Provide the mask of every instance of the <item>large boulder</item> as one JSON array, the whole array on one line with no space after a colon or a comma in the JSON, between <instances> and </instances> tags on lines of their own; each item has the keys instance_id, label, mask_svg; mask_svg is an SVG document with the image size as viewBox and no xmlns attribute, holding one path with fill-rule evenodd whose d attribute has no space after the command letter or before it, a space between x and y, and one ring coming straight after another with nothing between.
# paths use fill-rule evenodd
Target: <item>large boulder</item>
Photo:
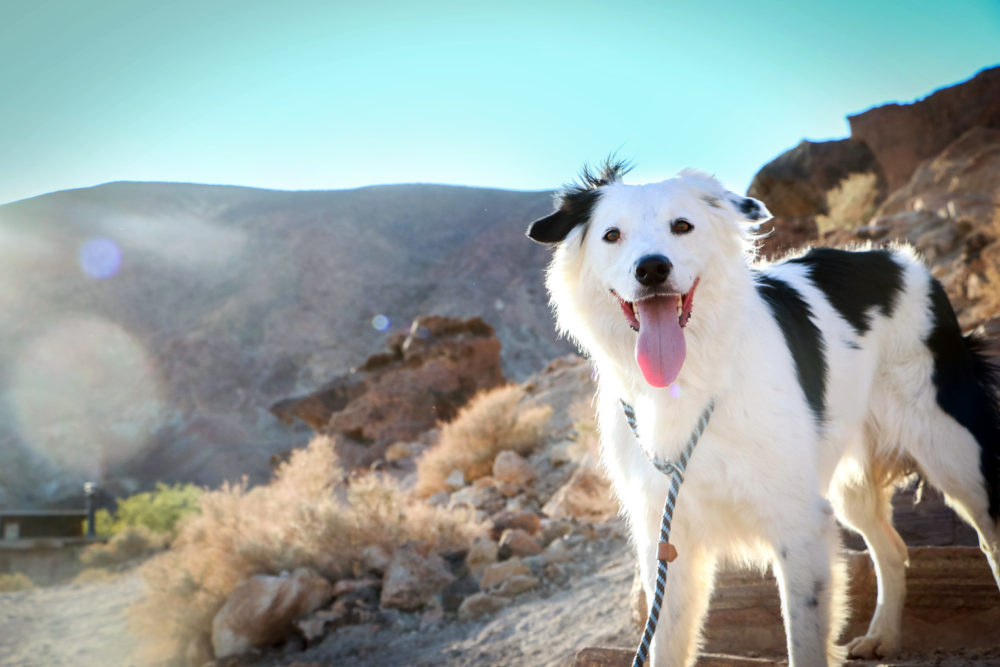
<instances>
[{"instance_id":1,"label":"large boulder","mask_svg":"<svg viewBox=\"0 0 1000 667\"><path fill-rule=\"evenodd\" d=\"M328 602L333 596L333 588L327 580L315 572L306 568L298 568L292 574L284 573L280 576L257 575L237 584L226 602L213 619L211 640L215 657L220 658L242 654L252 649L266 646L276 643L288 634L296 618L311 613Z\"/></svg>"},{"instance_id":2,"label":"large boulder","mask_svg":"<svg viewBox=\"0 0 1000 667\"><path fill-rule=\"evenodd\" d=\"M854 174L870 176L871 197L877 205L886 195L885 180L873 153L864 143L851 139L821 142L803 141L765 165L754 177L747 194L763 201L775 217L763 230L771 232L763 244L764 252L772 256L813 241L818 237L817 216L830 214L829 194Z\"/></svg>"},{"instance_id":3,"label":"large boulder","mask_svg":"<svg viewBox=\"0 0 1000 667\"><path fill-rule=\"evenodd\" d=\"M381 598L381 606L387 608L395 608L407 611L418 610L424 606L436 595L455 579L443 558L435 554L424 554L417 545L404 545L396 550L383 578Z\"/></svg>"},{"instance_id":4,"label":"large boulder","mask_svg":"<svg viewBox=\"0 0 1000 667\"><path fill-rule=\"evenodd\" d=\"M925 98L910 104L890 104L876 107L848 118L852 138L865 143L874 154L886 177L890 191L904 186L921 162L935 156L956 139L970 129L977 126L1000 129L1000 66L980 72L970 80L937 91Z\"/></svg>"},{"instance_id":5,"label":"large boulder","mask_svg":"<svg viewBox=\"0 0 1000 667\"><path fill-rule=\"evenodd\" d=\"M462 406L478 391L499 386L505 382L501 369L500 344L492 328L480 318L460 319L431 316L415 319L409 331L390 338L387 352L375 355L351 373L337 378L312 394L282 401L272 406L271 412L288 424L299 418L318 432L337 436L342 444L338 449L348 465L366 465L380 457L392 442L416 440L421 433L454 417Z\"/></svg>"}]
</instances>

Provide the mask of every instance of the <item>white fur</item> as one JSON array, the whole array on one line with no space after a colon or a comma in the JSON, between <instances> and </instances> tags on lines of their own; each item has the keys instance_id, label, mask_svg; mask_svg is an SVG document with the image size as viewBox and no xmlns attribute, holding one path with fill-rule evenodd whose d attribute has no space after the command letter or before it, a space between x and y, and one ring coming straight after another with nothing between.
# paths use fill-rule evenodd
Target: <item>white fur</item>
<instances>
[{"instance_id":1,"label":"white fur","mask_svg":"<svg viewBox=\"0 0 1000 667\"><path fill-rule=\"evenodd\" d=\"M900 650L900 621L907 550L891 524L892 483L914 462L976 529L996 571L1000 539L987 514L974 438L938 408L931 379L932 357L923 342L931 325L928 299L930 276L908 247L897 248L892 257L904 270L904 286L891 319L872 308L872 327L856 350L847 344L854 332L796 264L752 265L752 220L743 219L737 204L743 200L703 173L687 171L665 182L634 186L615 181L602 186L588 224L577 225L556 247L546 280L559 327L592 359L599 377L597 404L603 460L632 532L647 597L651 600L658 530L669 479L655 470L637 445L618 401L634 405L642 444L656 456L676 459L707 402L716 400L716 410L693 455L677 503L671 538L681 555L670 565L663 610L651 652L653 666L694 664L718 562L726 561L773 568L779 583L791 665L841 664L845 650L837 644L846 612L845 585L836 517L865 536L879 574L878 605L867 634L848 645L860 656L891 655ZM610 290L629 300L638 287L633 268L638 257L661 253L672 261L671 287L683 294L699 279L686 335L687 355L678 379L679 395L646 384L634 359L635 337ZM796 376L796 369L779 326L754 287L755 268L790 283L808 301L827 348L826 425L818 429ZM695 225L690 234L672 235L669 222L681 216ZM610 226L622 231L619 243L606 243L601 237Z\"/></svg>"}]
</instances>

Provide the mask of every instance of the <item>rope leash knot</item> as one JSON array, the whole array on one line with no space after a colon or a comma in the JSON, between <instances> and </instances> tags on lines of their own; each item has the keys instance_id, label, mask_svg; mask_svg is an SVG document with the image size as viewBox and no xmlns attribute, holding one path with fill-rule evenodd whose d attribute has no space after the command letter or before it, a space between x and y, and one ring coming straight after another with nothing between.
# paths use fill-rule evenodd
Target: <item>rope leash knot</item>
<instances>
[{"instance_id":1,"label":"rope leash knot","mask_svg":"<svg viewBox=\"0 0 1000 667\"><path fill-rule=\"evenodd\" d=\"M660 535L657 551L657 572L653 598L643 634L632 664L633 667L641 667L647 660L649 647L655 631L661 609L666 580L668 563L676 559L678 550L668 542L674 508L687 465L695 447L704 431L714 409L714 401L710 401L700 418L677 462L653 456L642 445L638 433L635 412L631 405L621 400L624 413L638 445L657 470L671 477L671 484L667 495L661 524Z\"/></svg>"}]
</instances>

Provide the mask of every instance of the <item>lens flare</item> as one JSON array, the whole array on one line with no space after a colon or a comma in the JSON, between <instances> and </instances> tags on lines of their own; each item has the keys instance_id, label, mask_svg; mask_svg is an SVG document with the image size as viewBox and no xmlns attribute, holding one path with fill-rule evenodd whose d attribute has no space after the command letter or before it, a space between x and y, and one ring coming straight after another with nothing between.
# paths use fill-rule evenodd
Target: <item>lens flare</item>
<instances>
[{"instance_id":1,"label":"lens flare","mask_svg":"<svg viewBox=\"0 0 1000 667\"><path fill-rule=\"evenodd\" d=\"M372 319L371 323L374 329L378 331L385 331L389 328L390 324L390 319L386 316L382 314L376 314Z\"/></svg>"},{"instance_id":2,"label":"lens flare","mask_svg":"<svg viewBox=\"0 0 1000 667\"><path fill-rule=\"evenodd\" d=\"M121 266L122 256L119 246L111 239L99 237L87 240L81 247L78 254L78 260L83 271L91 277L100 280L109 278L117 274Z\"/></svg>"},{"instance_id":3,"label":"lens flare","mask_svg":"<svg viewBox=\"0 0 1000 667\"><path fill-rule=\"evenodd\" d=\"M144 447L152 433L162 422L164 409L155 370L142 345L119 325L93 316L67 318L55 324L19 351L10 386L10 402L22 442L62 469L100 480L109 466L133 457Z\"/></svg>"}]
</instances>

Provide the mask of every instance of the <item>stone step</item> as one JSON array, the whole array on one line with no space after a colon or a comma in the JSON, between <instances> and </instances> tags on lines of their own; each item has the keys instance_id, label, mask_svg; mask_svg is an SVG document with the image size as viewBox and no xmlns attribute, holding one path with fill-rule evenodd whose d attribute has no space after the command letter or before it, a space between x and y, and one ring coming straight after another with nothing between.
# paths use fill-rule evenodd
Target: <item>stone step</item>
<instances>
[{"instance_id":1,"label":"stone step","mask_svg":"<svg viewBox=\"0 0 1000 667\"><path fill-rule=\"evenodd\" d=\"M975 547L954 546L946 547L923 546L909 548L910 565L907 571L907 594L903 622L903 648L907 655L932 655L939 652L974 651L1000 652L1000 595L984 555ZM719 575L705 630L705 652L698 664L703 666L777 664L774 658L760 658L744 656L785 656L785 637L776 582L770 573L764 576L744 571L725 571ZM876 580L873 566L866 550L847 553L851 615L842 641L864 634L874 609L876 594ZM579 652L576 664L603 667L631 664L632 649L588 649ZM637 641L642 629L638 627L635 634ZM874 664L908 664L882 662Z\"/></svg>"}]
</instances>

